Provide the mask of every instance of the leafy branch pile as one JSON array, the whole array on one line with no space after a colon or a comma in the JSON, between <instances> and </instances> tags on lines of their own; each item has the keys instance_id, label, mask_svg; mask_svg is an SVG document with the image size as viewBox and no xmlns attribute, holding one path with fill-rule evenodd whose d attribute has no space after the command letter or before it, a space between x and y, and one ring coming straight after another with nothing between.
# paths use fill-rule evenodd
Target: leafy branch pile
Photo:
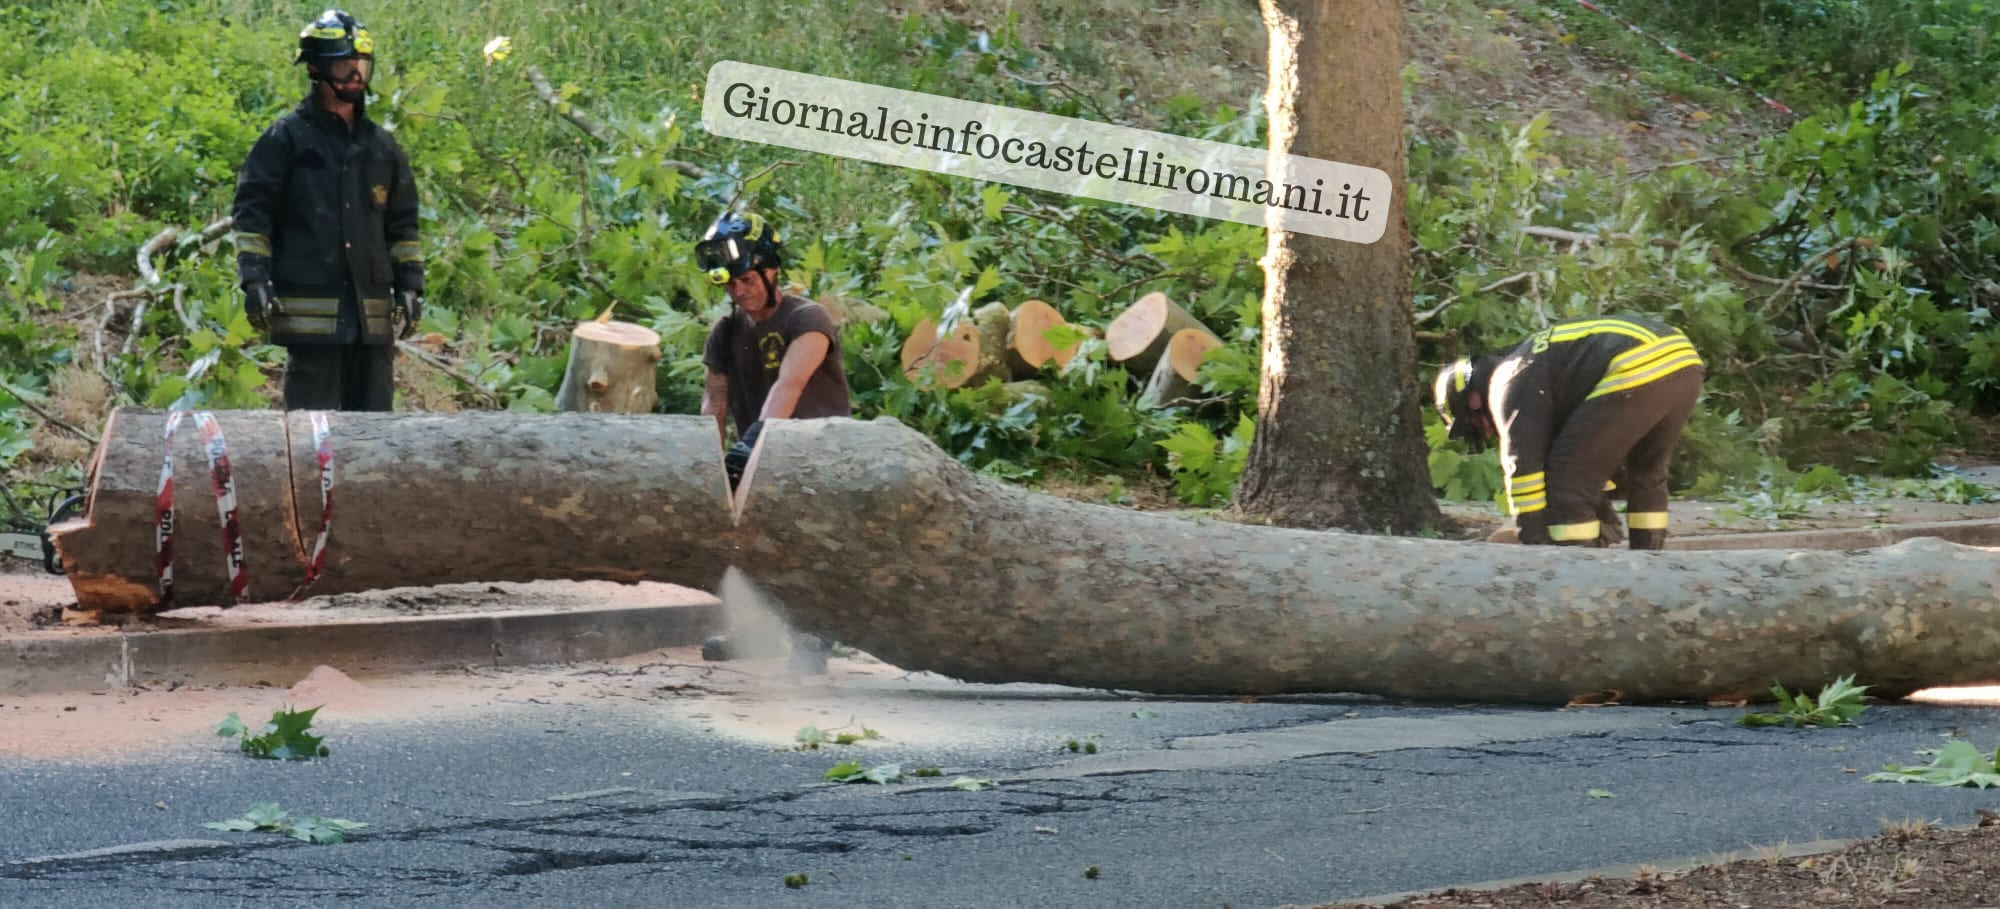
<instances>
[{"instance_id":1,"label":"leafy branch pile","mask_svg":"<svg viewBox=\"0 0 2000 909\"><path fill-rule=\"evenodd\" d=\"M994 9L979 26L927 11L892 19L843 1L787 11L792 28L748 48L735 39L734 19L674 6L637 13L596 3L553 21L522 0L447 2L380 9L368 22L384 43L370 114L394 128L420 174L431 307L403 366L402 410L552 410L573 324L609 308L660 333L659 406L669 413L696 409L704 330L727 304L690 266L688 245L726 204L746 204L779 220L792 250L791 281L847 311L842 346L860 417L894 416L986 475L1032 483L1084 472L1159 482L1187 505L1224 503L1241 471L1257 391L1265 235L1260 228L713 138L697 126L706 67L719 55L781 67L814 59L819 73L1256 147L1267 138L1259 99L1114 91L1109 71L1127 49L1059 16L1024 29L1020 12ZM1541 114L1513 124L1472 111L1412 125L1407 193L1421 357L1427 364L1522 337L1547 320L1608 310L1656 312L1685 327L1711 365L1708 397L1677 463L1677 484L1720 489L1737 476L1788 482L1809 465L1922 477L1942 451L1967 440L1966 414L1993 415L2000 381L2000 225L1989 187L2000 182L2000 91L1978 51L1997 14L1968 0L1930 0L1917 15L1895 0L1851 0L1842 9L1876 11L1863 32L1897 37L1842 56L1855 21L1788 21L1772 10L1759 27L1706 33L1703 14L1635 1L1649 29L1702 35L1746 79L1796 96L1807 115L1727 160L1632 168ZM166 227L192 237L227 213L236 165L260 128L299 99L304 82L288 61L298 22L251 0L106 1L75 7L18 4L0 10L0 52L17 98L0 119L0 415L0 485L74 483L90 448L26 407L30 403L88 429L116 404L270 407L281 352L259 343L242 317L227 238L172 244L153 283L129 278L134 249ZM903 376L899 350L913 326L957 306L1048 300L1074 325L1098 327L1147 291L1164 292L1226 341L1200 369L1201 406L1142 407L1132 378L1090 338L1076 361L1024 396L997 383L952 390ZM1673 70L1633 36L1577 8L1501 3L1511 22L1582 37L1568 46L1623 58L1661 91L1714 100L1706 130L1741 116L1740 99L1703 94L1706 78ZM1428 411L1432 480L1445 498L1486 501L1498 494L1498 461L1447 445ZM1461 0L1425 0L1421 17L1496 22ZM527 76L533 67L564 111L585 117L589 130L553 110ZM1825 55L1823 72L1777 65L1788 53ZM504 59L480 54L497 34L512 37Z\"/></svg>"}]
</instances>

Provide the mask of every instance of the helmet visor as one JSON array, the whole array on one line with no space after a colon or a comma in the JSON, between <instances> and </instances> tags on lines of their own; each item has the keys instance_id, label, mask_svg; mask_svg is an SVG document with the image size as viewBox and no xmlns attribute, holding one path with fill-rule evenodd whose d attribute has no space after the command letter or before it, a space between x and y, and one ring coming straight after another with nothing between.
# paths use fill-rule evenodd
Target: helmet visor
<instances>
[{"instance_id":1,"label":"helmet visor","mask_svg":"<svg viewBox=\"0 0 2000 909\"><path fill-rule=\"evenodd\" d=\"M336 85L366 85L372 80L373 58L357 56L327 60L320 64L320 68L329 83Z\"/></svg>"},{"instance_id":2,"label":"helmet visor","mask_svg":"<svg viewBox=\"0 0 2000 909\"><path fill-rule=\"evenodd\" d=\"M733 237L720 237L701 241L695 247L697 267L706 273L711 283L726 284L730 279L744 270L747 262L742 241Z\"/></svg>"}]
</instances>

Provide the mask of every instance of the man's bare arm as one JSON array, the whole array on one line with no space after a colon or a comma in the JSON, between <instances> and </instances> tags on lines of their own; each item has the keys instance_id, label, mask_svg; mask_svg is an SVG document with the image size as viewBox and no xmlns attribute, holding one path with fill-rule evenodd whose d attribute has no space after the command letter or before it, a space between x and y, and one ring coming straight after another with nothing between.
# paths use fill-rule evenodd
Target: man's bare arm
<instances>
[{"instance_id":1,"label":"man's bare arm","mask_svg":"<svg viewBox=\"0 0 2000 909\"><path fill-rule=\"evenodd\" d=\"M706 373L700 409L701 415L713 415L716 420L719 439L727 440L728 396L728 380L725 374L711 370Z\"/></svg>"},{"instance_id":2,"label":"man's bare arm","mask_svg":"<svg viewBox=\"0 0 2000 909\"><path fill-rule=\"evenodd\" d=\"M831 347L831 340L825 335L816 331L799 335L787 347L778 377L768 395L759 419L790 418L807 382L823 362Z\"/></svg>"}]
</instances>

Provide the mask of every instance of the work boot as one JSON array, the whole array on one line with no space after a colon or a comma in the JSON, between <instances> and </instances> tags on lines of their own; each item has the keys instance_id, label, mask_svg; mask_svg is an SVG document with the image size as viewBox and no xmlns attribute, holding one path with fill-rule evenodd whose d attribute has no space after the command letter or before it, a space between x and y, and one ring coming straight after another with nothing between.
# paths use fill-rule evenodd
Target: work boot
<instances>
[{"instance_id":1,"label":"work boot","mask_svg":"<svg viewBox=\"0 0 2000 909\"><path fill-rule=\"evenodd\" d=\"M1633 550L1648 550L1655 551L1664 550L1666 541L1667 531L1661 530L1633 529L1629 531L1630 543L1629 548Z\"/></svg>"}]
</instances>

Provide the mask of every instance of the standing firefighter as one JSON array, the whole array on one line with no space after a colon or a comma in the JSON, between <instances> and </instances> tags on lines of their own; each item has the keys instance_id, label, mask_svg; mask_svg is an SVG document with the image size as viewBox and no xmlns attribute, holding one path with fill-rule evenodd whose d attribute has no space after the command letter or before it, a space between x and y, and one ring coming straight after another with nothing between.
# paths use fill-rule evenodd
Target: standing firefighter
<instances>
[{"instance_id":1,"label":"standing firefighter","mask_svg":"<svg viewBox=\"0 0 2000 909\"><path fill-rule=\"evenodd\" d=\"M1521 543L1603 547L1617 541L1617 518L1609 497L1615 475L1626 502L1630 549L1663 550L1668 526L1667 476L1670 457L1698 399L1705 372L1703 361L1685 336L1657 320L1640 317L1604 317L1564 321L1540 331L1508 352L1458 360L1439 373L1434 387L1435 403L1452 437L1478 448L1497 437L1506 478L1509 510L1514 514Z\"/></svg>"},{"instance_id":2,"label":"standing firefighter","mask_svg":"<svg viewBox=\"0 0 2000 909\"><path fill-rule=\"evenodd\" d=\"M419 235L418 198L408 158L391 135L367 118L366 96L374 62L374 41L364 26L346 12L330 8L301 31L294 63L304 63L312 85L307 97L268 128L253 145L239 173L234 207L239 273L248 321L288 351L282 391L285 409L392 410L394 340L412 333L421 316L424 274Z\"/></svg>"},{"instance_id":3,"label":"standing firefighter","mask_svg":"<svg viewBox=\"0 0 2000 909\"><path fill-rule=\"evenodd\" d=\"M706 377L700 413L714 416L721 432L733 413L739 439L729 447L725 461L732 485L738 482L766 419L844 417L852 414L837 328L825 308L811 300L781 292L777 283L783 248L776 228L757 214L723 214L695 246L696 260L711 282L724 287L734 306L713 324L705 346Z\"/></svg>"}]
</instances>

